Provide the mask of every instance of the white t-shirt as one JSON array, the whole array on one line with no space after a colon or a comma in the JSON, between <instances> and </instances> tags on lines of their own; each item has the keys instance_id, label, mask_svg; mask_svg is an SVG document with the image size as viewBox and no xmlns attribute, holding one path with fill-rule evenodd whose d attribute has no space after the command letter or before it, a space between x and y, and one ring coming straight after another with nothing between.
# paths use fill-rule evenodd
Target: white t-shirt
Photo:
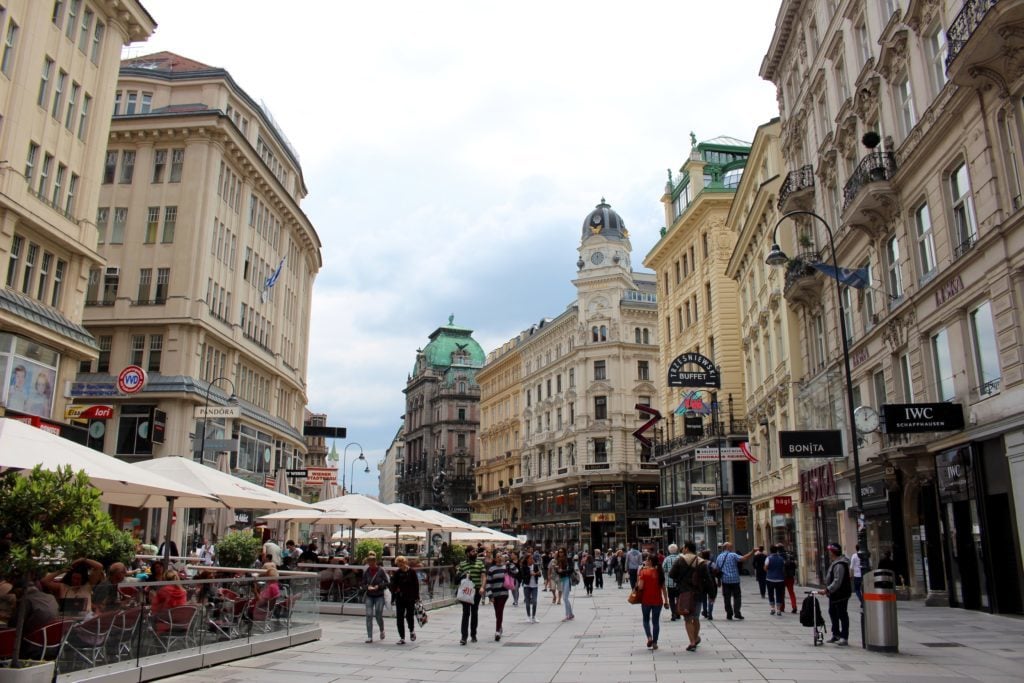
<instances>
[{"instance_id":1,"label":"white t-shirt","mask_svg":"<svg viewBox=\"0 0 1024 683\"><path fill-rule=\"evenodd\" d=\"M269 561L276 565L282 565L282 555L281 548L275 543L269 541L263 544L263 552L271 557Z\"/></svg>"},{"instance_id":2,"label":"white t-shirt","mask_svg":"<svg viewBox=\"0 0 1024 683\"><path fill-rule=\"evenodd\" d=\"M854 553L850 559L850 563L852 572L852 576L855 578L861 578L862 576L861 561L858 553Z\"/></svg>"}]
</instances>

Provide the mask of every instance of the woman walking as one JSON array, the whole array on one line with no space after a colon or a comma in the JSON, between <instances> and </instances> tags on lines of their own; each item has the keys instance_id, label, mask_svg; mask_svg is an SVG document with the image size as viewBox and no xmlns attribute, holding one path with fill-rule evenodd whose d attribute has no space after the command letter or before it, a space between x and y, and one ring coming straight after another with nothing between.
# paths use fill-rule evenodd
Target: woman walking
<instances>
[{"instance_id":1,"label":"woman walking","mask_svg":"<svg viewBox=\"0 0 1024 683\"><path fill-rule=\"evenodd\" d=\"M669 608L668 595L664 571L656 556L650 553L645 553L643 557L643 563L637 577L637 589L640 594L644 630L647 636L647 648L657 650L660 631L660 616L662 608Z\"/></svg>"},{"instance_id":2,"label":"woman walking","mask_svg":"<svg viewBox=\"0 0 1024 683\"><path fill-rule=\"evenodd\" d=\"M385 636L383 613L384 605L384 592L388 584L388 580L383 569L377 566L377 559L375 553L371 552L366 556L367 568L363 573L362 586L365 596L365 607L367 638L365 643L373 643L373 621L377 622L379 629L380 640L384 640Z\"/></svg>"},{"instance_id":3,"label":"woman walking","mask_svg":"<svg viewBox=\"0 0 1024 683\"><path fill-rule=\"evenodd\" d=\"M507 555L495 555L492 563L486 569L486 593L494 607L495 617L495 630L494 641L500 641L502 633L504 607L509 595L509 589L505 586L506 570L508 563Z\"/></svg>"},{"instance_id":4,"label":"woman walking","mask_svg":"<svg viewBox=\"0 0 1024 683\"><path fill-rule=\"evenodd\" d=\"M713 581L713 590L709 592L701 592L701 598L702 616L708 620L713 620L713 608L718 592L718 585L717 581ZM700 552L699 556L703 561L707 562L710 568L711 557L710 550L706 549Z\"/></svg>"},{"instance_id":5,"label":"woman walking","mask_svg":"<svg viewBox=\"0 0 1024 683\"><path fill-rule=\"evenodd\" d=\"M763 600L766 598L767 588L767 582L765 568L765 562L768 556L764 551L764 546L758 546L753 556L752 561L753 567L760 594Z\"/></svg>"},{"instance_id":6,"label":"woman walking","mask_svg":"<svg viewBox=\"0 0 1024 683\"><path fill-rule=\"evenodd\" d=\"M625 573L625 562L624 553L621 549L616 552L613 560L614 564L614 572L617 584L619 589L623 588L623 585Z\"/></svg>"},{"instance_id":7,"label":"woman walking","mask_svg":"<svg viewBox=\"0 0 1024 683\"><path fill-rule=\"evenodd\" d=\"M785 612L785 559L782 554L782 546L771 546L771 553L764 561L764 568L766 579L768 599L770 604L770 614L782 616Z\"/></svg>"},{"instance_id":8,"label":"woman walking","mask_svg":"<svg viewBox=\"0 0 1024 683\"><path fill-rule=\"evenodd\" d=\"M552 596L552 604L561 604L561 593L560 589L561 585L558 574L558 562L559 552L564 553L562 550L556 552L549 563L547 576Z\"/></svg>"},{"instance_id":9,"label":"woman walking","mask_svg":"<svg viewBox=\"0 0 1024 683\"><path fill-rule=\"evenodd\" d=\"M594 552L595 580L595 587L599 589L603 589L603 577L605 570L605 560L600 549L596 549Z\"/></svg>"},{"instance_id":10,"label":"woman walking","mask_svg":"<svg viewBox=\"0 0 1024 683\"><path fill-rule=\"evenodd\" d=\"M792 607L792 613L797 613L797 601L794 588L798 569L798 565L794 553L786 553L781 544L782 553L785 558L785 579L784 584L790 598Z\"/></svg>"},{"instance_id":11,"label":"woman walking","mask_svg":"<svg viewBox=\"0 0 1024 683\"><path fill-rule=\"evenodd\" d=\"M509 552L506 564L506 573L512 577L512 586L510 590L510 594L513 600L513 607L519 606L519 594L521 581L519 569L518 556L513 552Z\"/></svg>"},{"instance_id":12,"label":"woman walking","mask_svg":"<svg viewBox=\"0 0 1024 683\"><path fill-rule=\"evenodd\" d=\"M406 557L400 555L395 558L395 562L398 568L391 577L390 590L395 600L397 629L399 637L397 644L405 645L405 627L408 626L411 641L416 641L415 624L415 606L419 599L419 580L415 571L410 568Z\"/></svg>"},{"instance_id":13,"label":"woman walking","mask_svg":"<svg viewBox=\"0 0 1024 683\"><path fill-rule=\"evenodd\" d=\"M571 621L574 617L570 598L572 578L575 568L568 558L564 548L560 548L557 552L554 564L556 568L558 582L560 585L561 597L564 602L565 610L565 616L563 621Z\"/></svg>"},{"instance_id":14,"label":"woman walking","mask_svg":"<svg viewBox=\"0 0 1024 683\"><path fill-rule=\"evenodd\" d=\"M537 623L536 614L539 584L542 576L541 569L531 553L527 553L523 564L520 569L520 574L523 590L523 599L526 610L528 623Z\"/></svg>"},{"instance_id":15,"label":"woman walking","mask_svg":"<svg viewBox=\"0 0 1024 683\"><path fill-rule=\"evenodd\" d=\"M593 595L596 571L596 566L594 558L588 553L584 553L581 558L580 564L580 568L587 596L592 597Z\"/></svg>"}]
</instances>

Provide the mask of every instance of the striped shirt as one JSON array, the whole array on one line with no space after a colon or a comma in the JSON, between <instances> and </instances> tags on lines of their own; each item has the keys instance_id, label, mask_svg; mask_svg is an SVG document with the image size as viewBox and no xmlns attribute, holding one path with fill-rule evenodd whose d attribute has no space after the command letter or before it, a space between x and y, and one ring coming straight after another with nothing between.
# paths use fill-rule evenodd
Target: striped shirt
<instances>
[{"instance_id":1,"label":"striped shirt","mask_svg":"<svg viewBox=\"0 0 1024 683\"><path fill-rule=\"evenodd\" d=\"M468 575L477 589L483 587L482 579L482 575L485 571L485 567L483 562L478 558L473 561L468 559L459 564L457 570L457 574L462 575Z\"/></svg>"},{"instance_id":2,"label":"striped shirt","mask_svg":"<svg viewBox=\"0 0 1024 683\"><path fill-rule=\"evenodd\" d=\"M486 568L487 579L486 584L486 595L493 599L496 597L507 597L509 592L504 585L504 581L506 574L506 566L496 561Z\"/></svg>"}]
</instances>

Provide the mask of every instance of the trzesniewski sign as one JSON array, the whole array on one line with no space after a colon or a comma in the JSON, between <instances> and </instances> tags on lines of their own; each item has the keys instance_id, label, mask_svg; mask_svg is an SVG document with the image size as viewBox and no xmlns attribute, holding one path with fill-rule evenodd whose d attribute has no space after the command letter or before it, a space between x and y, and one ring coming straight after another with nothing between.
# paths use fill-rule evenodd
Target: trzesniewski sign
<instances>
[{"instance_id":1,"label":"trzesniewski sign","mask_svg":"<svg viewBox=\"0 0 1024 683\"><path fill-rule=\"evenodd\" d=\"M843 450L841 432L837 430L811 430L807 431L779 431L780 458L820 458L843 457Z\"/></svg>"},{"instance_id":2,"label":"trzesniewski sign","mask_svg":"<svg viewBox=\"0 0 1024 683\"><path fill-rule=\"evenodd\" d=\"M718 371L713 362L703 355L696 353L684 353L674 359L671 364L668 371L668 386L675 387L692 387L721 388L720 379ZM699 367L699 371L684 371L683 366L695 365Z\"/></svg>"},{"instance_id":3,"label":"trzesniewski sign","mask_svg":"<svg viewBox=\"0 0 1024 683\"><path fill-rule=\"evenodd\" d=\"M957 430L964 429L964 418L962 405L953 403L919 403L915 404L883 404L882 410L886 433L912 433Z\"/></svg>"}]
</instances>

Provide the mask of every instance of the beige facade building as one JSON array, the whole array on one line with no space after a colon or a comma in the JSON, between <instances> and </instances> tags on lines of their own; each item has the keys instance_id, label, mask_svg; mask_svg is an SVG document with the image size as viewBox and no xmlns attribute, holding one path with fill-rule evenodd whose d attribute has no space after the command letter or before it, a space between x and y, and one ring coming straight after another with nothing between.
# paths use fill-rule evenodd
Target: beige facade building
<instances>
[{"instance_id":1,"label":"beige facade building","mask_svg":"<svg viewBox=\"0 0 1024 683\"><path fill-rule=\"evenodd\" d=\"M799 321L794 308L784 302L785 272L766 265L765 258L771 247L772 228L779 221L779 192L784 188L791 202L796 198L790 191L798 177L790 178L782 155L779 120L775 119L759 127L752 143L746 171L737 191L726 223L738 237L726 273L739 283L741 346L743 350L746 412L748 417L750 450L758 459L750 465L753 544L766 546L780 543L797 556L802 581L817 580L813 573L817 551L813 542L814 529L801 526L800 522L813 520L813 515L800 516L800 461L780 458L777 431L790 428L798 414L793 383L804 375ZM799 291L791 289L785 293L791 298Z\"/></svg>"},{"instance_id":2,"label":"beige facade building","mask_svg":"<svg viewBox=\"0 0 1024 683\"><path fill-rule=\"evenodd\" d=\"M238 86L227 71L164 52L122 62L107 149L101 162L99 201L95 216L102 265L90 269L87 282L84 322L99 344L99 358L85 362L69 393L76 404L104 402L114 406L114 416L94 435L97 447L128 460L174 455L195 456L213 464L223 451L221 466L257 483L300 493L300 480L283 481L283 470L301 468L306 448L303 433L306 400L307 352L312 285L322 264L319 237L300 205L306 190L297 156L267 111ZM139 366L149 374L143 390L127 396L117 391L117 375L127 366ZM212 522L209 514L202 528L192 519L195 531L221 533L226 521Z\"/></svg>"},{"instance_id":3,"label":"beige facade building","mask_svg":"<svg viewBox=\"0 0 1024 683\"><path fill-rule=\"evenodd\" d=\"M838 537L852 550L858 514L864 516L873 564L890 552L894 569L911 592L960 606L1003 612L1022 612L1021 534L1024 529L1024 435L1020 263L1022 259L1022 77L1013 57L1024 1L958 0L784 1L760 74L778 87L784 153L790 174L801 173L796 184L780 193L781 210L811 207L832 230L839 266L867 269L868 287L842 288L855 406L866 406L858 414L862 489L852 490L853 458L826 462L802 493L804 506L815 509L816 545ZM842 429L845 448L850 449L835 281L793 262L785 284L787 304L797 310L806 376L798 379L798 415L793 425ZM791 256L799 233L830 263L829 239L821 221L799 221L780 227L779 243ZM882 413L881 430L875 428L873 412Z\"/></svg>"},{"instance_id":4,"label":"beige facade building","mask_svg":"<svg viewBox=\"0 0 1024 683\"><path fill-rule=\"evenodd\" d=\"M66 384L74 379L80 363L97 358L97 342L82 323L88 273L102 263L94 220L122 46L149 38L156 24L139 2L130 0L114 5L90 0L53 1L11 0L0 5L0 104L0 256L3 266L0 288L0 404L11 415L30 415L60 423L64 421ZM68 436L84 442L86 432L63 425L58 427Z\"/></svg>"},{"instance_id":5,"label":"beige facade building","mask_svg":"<svg viewBox=\"0 0 1024 683\"><path fill-rule=\"evenodd\" d=\"M654 276L632 270L630 236L621 217L603 200L583 221L576 280L577 298L559 317L543 320L520 335L518 352L522 359L521 411L522 427L521 468L523 482L519 494L522 504L520 531L533 542L545 546L569 546L607 549L655 539L661 532L650 528L647 521L656 514L658 499L657 466L632 433L648 419L634 408L638 404L655 405L659 367Z\"/></svg>"},{"instance_id":6,"label":"beige facade building","mask_svg":"<svg viewBox=\"0 0 1024 683\"><path fill-rule=\"evenodd\" d=\"M685 380L675 386L668 386L668 375L657 379L664 419L656 450L661 473L661 516L671 524L666 535L677 542L689 539L712 548L723 540L731 540L740 548L748 546L751 537L749 501L750 473L747 461L698 459L698 449L736 448L748 439L737 283L725 273L737 237L726 221L747 162L750 144L733 138L722 137L700 143L691 135L692 149L677 178L670 177L662 197L667 227L643 262L657 273L660 347L660 366L669 371L676 365L681 374L717 370L719 387L710 387L700 381ZM691 358L695 356L708 367L703 369ZM687 415L691 421L690 431L685 430Z\"/></svg>"},{"instance_id":7,"label":"beige facade building","mask_svg":"<svg viewBox=\"0 0 1024 683\"><path fill-rule=\"evenodd\" d=\"M522 357L517 348L522 337L517 337L489 353L484 366L476 375L481 391L480 461L474 469L476 492L471 507L471 522L511 533L518 524L521 511L521 499L519 495L523 485L520 456L522 422L520 404L523 393L522 380Z\"/></svg>"},{"instance_id":8,"label":"beige facade building","mask_svg":"<svg viewBox=\"0 0 1024 683\"><path fill-rule=\"evenodd\" d=\"M404 428L400 427L386 451L383 459L379 461L377 466L379 482L379 488L378 501L387 504L398 502L398 476L402 470L404 459Z\"/></svg>"}]
</instances>

